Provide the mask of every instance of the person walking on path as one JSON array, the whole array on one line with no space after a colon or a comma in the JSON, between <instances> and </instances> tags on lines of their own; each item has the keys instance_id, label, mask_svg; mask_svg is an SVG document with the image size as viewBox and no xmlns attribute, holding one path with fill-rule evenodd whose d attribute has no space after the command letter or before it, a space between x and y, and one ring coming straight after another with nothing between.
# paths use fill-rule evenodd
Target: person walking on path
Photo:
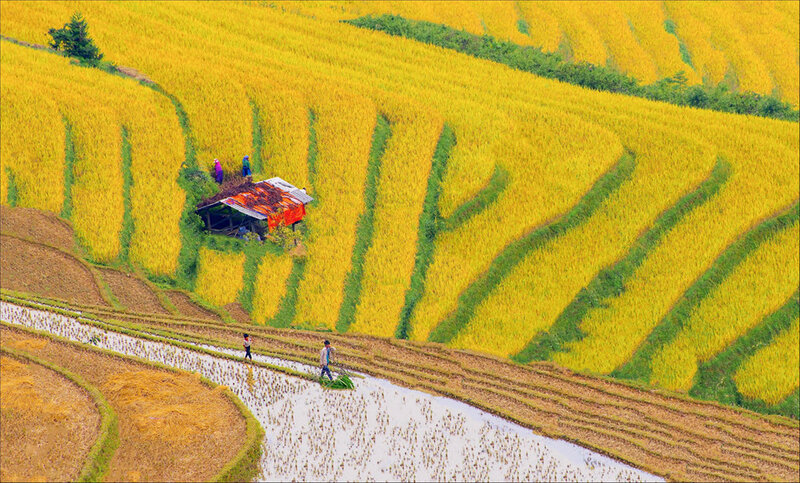
<instances>
[{"instance_id":1,"label":"person walking on path","mask_svg":"<svg viewBox=\"0 0 800 483\"><path fill-rule=\"evenodd\" d=\"M218 159L215 159L214 162L215 175L215 179L218 184L221 184L223 181L223 170L220 163Z\"/></svg>"},{"instance_id":2,"label":"person walking on path","mask_svg":"<svg viewBox=\"0 0 800 483\"><path fill-rule=\"evenodd\" d=\"M328 366L331 362L332 354L336 350L331 346L329 341L325 339L324 344L324 348L320 352L320 361L321 371L320 378L323 378L326 372L331 381L333 380L331 372Z\"/></svg>"},{"instance_id":3,"label":"person walking on path","mask_svg":"<svg viewBox=\"0 0 800 483\"><path fill-rule=\"evenodd\" d=\"M249 156L245 155L242 162L242 175L243 177L247 177L252 175L250 165Z\"/></svg>"},{"instance_id":4,"label":"person walking on path","mask_svg":"<svg viewBox=\"0 0 800 483\"><path fill-rule=\"evenodd\" d=\"M251 348L251 342L249 334L245 333L242 335L244 336L244 340L243 345L246 351L246 353L244 357L243 362L248 358L252 361Z\"/></svg>"}]
</instances>

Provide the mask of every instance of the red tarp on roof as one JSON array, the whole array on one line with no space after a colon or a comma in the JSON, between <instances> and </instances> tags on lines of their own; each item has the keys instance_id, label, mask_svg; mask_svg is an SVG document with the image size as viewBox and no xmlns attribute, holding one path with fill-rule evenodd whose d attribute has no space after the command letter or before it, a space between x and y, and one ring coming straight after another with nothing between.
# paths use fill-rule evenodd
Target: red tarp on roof
<instances>
[{"instance_id":1,"label":"red tarp on roof","mask_svg":"<svg viewBox=\"0 0 800 483\"><path fill-rule=\"evenodd\" d=\"M261 216L253 216L257 218L263 217L267 219L270 230L282 222L289 225L301 220L306 214L305 207L302 203L291 197L288 193L265 182L260 182L240 193L221 200L220 202L232 207L240 207Z\"/></svg>"}]
</instances>

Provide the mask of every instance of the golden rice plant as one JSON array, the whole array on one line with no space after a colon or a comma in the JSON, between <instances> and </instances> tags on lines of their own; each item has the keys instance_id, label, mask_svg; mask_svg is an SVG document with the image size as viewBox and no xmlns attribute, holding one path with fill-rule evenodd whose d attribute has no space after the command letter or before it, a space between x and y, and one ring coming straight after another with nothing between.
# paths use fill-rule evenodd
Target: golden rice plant
<instances>
[{"instance_id":1,"label":"golden rice plant","mask_svg":"<svg viewBox=\"0 0 800 483\"><path fill-rule=\"evenodd\" d=\"M75 178L71 191L73 200L72 221L76 236L88 250L91 257L99 262L107 262L112 260L118 255L120 247L119 235L122 225L124 211L123 192L123 180L121 166L121 147L120 124L113 111L107 110L98 105L85 110L68 110L67 116L72 126L72 136L75 153L73 169Z\"/></svg>"},{"instance_id":2,"label":"golden rice plant","mask_svg":"<svg viewBox=\"0 0 800 483\"><path fill-rule=\"evenodd\" d=\"M316 118L315 129L318 149L317 166L314 191L321 201L319 207L309 210L306 220L310 233L307 245L308 255L303 278L298 288L296 323L334 328L343 296L344 281L349 268L355 237L355 227L363 208L363 189L372 136L377 120L376 106L369 99L340 91L321 89L312 93L312 105Z\"/></svg>"},{"instance_id":3,"label":"golden rice plant","mask_svg":"<svg viewBox=\"0 0 800 483\"><path fill-rule=\"evenodd\" d=\"M796 289L800 280L800 227L796 224L759 247L725 279L723 283L693 310L687 323L672 341L655 354L652 364L651 383L675 390L688 391L692 386L699 362L708 360L718 353L759 322L764 316L777 310Z\"/></svg>"},{"instance_id":4,"label":"golden rice plant","mask_svg":"<svg viewBox=\"0 0 800 483\"><path fill-rule=\"evenodd\" d=\"M538 2L538 6L557 19L561 28L569 42L569 47L575 61L583 61L598 65L605 65L609 57L608 47L596 26L586 17L583 6L578 2L564 2L560 3Z\"/></svg>"},{"instance_id":5,"label":"golden rice plant","mask_svg":"<svg viewBox=\"0 0 800 483\"><path fill-rule=\"evenodd\" d=\"M286 292L286 281L292 269L293 259L288 256L277 256L267 251L260 264L255 281L253 300L253 310L250 317L258 324L263 324L276 315L281 300Z\"/></svg>"},{"instance_id":6,"label":"golden rice plant","mask_svg":"<svg viewBox=\"0 0 800 483\"><path fill-rule=\"evenodd\" d=\"M4 127L0 132L0 169L3 181L0 190L0 203L7 204L8 196L8 172L12 174L17 191L18 205L60 213L64 199L64 156L65 128L57 105L39 94L22 78L5 69L11 48L4 45L2 52L3 82L0 88L0 120Z\"/></svg>"},{"instance_id":7,"label":"golden rice plant","mask_svg":"<svg viewBox=\"0 0 800 483\"><path fill-rule=\"evenodd\" d=\"M36 99L62 106L56 113L40 107L38 118L49 121L48 127L37 131L17 131L22 146L38 146L35 138L56 140L60 143L50 156L55 160L53 168L42 162L39 170L30 170L35 176L49 172L54 181L40 184L43 195L59 197L48 209L59 212L63 203L64 164L64 119L70 123L87 113L105 112L107 121L101 121L103 131L93 132L89 126L89 137L103 134L113 142L89 141L88 145L100 144L115 161L110 165L94 165L89 161L89 172L79 161L74 168L78 197L72 200L78 220L76 229L97 259L106 261L116 256L118 249L111 240L112 235L119 232L119 197L109 206L111 215L106 217L87 211L107 203L92 196L84 197L85 180L80 179L84 171L92 173L96 170L113 182L112 186L121 186L121 152L120 141L122 125L128 128L131 145L131 168L133 180L130 195L134 229L131 239L131 258L153 273L166 275L174 272L180 247L178 225L185 195L177 185L177 177L183 157L183 141L173 106L164 97L129 80L124 80L95 70L73 67L67 59L11 44L3 48L3 67L12 86L16 82L36 87ZM98 196L122 196L112 190L100 189ZM85 135L74 125L73 137L77 138ZM102 225L84 227L87 218ZM4 141L2 145L14 150L14 143ZM19 113L18 108L6 111L13 115ZM82 141L76 141L76 149L83 146ZM101 104L113 109L97 108Z\"/></svg>"},{"instance_id":8,"label":"golden rice plant","mask_svg":"<svg viewBox=\"0 0 800 483\"><path fill-rule=\"evenodd\" d=\"M526 2L518 2L519 9L528 26L529 35L531 38L531 44L539 47L545 52L556 52L564 37L562 30L557 19L546 11L538 6L536 2Z\"/></svg>"},{"instance_id":9,"label":"golden rice plant","mask_svg":"<svg viewBox=\"0 0 800 483\"><path fill-rule=\"evenodd\" d=\"M659 214L676 202L683 193L700 183L713 168L716 157L710 147L691 137L679 136L671 130L653 128L646 132L637 129L637 123L632 120L625 122L608 122L635 152L636 164L631 180L622 184L587 222L571 229L563 236L527 256L479 306L472 321L452 342L452 346L486 351L503 356L510 356L520 351L535 334L549 328L582 287L586 286L600 269L623 257L641 231L642 223L652 224Z\"/></svg>"},{"instance_id":10,"label":"golden rice plant","mask_svg":"<svg viewBox=\"0 0 800 483\"><path fill-rule=\"evenodd\" d=\"M790 328L775 338L771 344L759 350L738 369L734 377L737 388L744 396L754 399L760 399L771 405L777 404L797 389L800 382L800 319L795 318Z\"/></svg>"},{"instance_id":11,"label":"golden rice plant","mask_svg":"<svg viewBox=\"0 0 800 483\"><path fill-rule=\"evenodd\" d=\"M619 2L615 4L630 22L632 32L643 49L647 52L651 62L656 66L658 79L672 76L679 72L684 72L690 85L701 83L701 79L690 65L686 64L681 57L679 41L677 37L669 33L665 28L666 15L662 4L658 2Z\"/></svg>"},{"instance_id":12,"label":"golden rice plant","mask_svg":"<svg viewBox=\"0 0 800 483\"><path fill-rule=\"evenodd\" d=\"M301 188L310 187L308 173L309 125L309 104L300 91L288 89L279 85L264 85L251 88L251 96L260 109L260 124L263 142L262 163L264 174L269 177L278 176Z\"/></svg>"},{"instance_id":13,"label":"golden rice plant","mask_svg":"<svg viewBox=\"0 0 800 483\"><path fill-rule=\"evenodd\" d=\"M719 154L732 163L732 178L720 194L673 230L636 274L626 295L587 319L587 344L570 355L585 353L593 370L595 359L625 359L690 282L737 236L753 223L796 198L797 134L792 124L692 110L604 93L590 92L414 42L331 22L339 16L328 4L297 4L304 13L322 12L316 20L253 4L81 4L110 59L140 68L182 101L188 111L203 167L217 156L232 170L252 147L250 101L261 109L267 168L302 180L308 107L315 111L319 153L314 189L319 195L318 206L309 208L309 258L300 287L296 323L333 326L342 300L343 280L349 268L357 220L362 210L365 164L377 111L391 116L386 97L408 98L438 114L454 129L457 142L449 160L440 198L440 213L446 218L484 186L498 165L509 171L510 184L495 203L454 231L439 234L423 297L412 319L414 337L422 339L456 306L457 298L510 242L566 213L627 148L635 152L638 164L633 177L585 225L524 262L485 303L487 308L502 300L500 293L524 292L513 305L507 296L502 313L484 323L477 317L465 333L464 346L505 354L552 320L599 268L624 254L633 236L646 229L658 212L691 189L707 174ZM412 238L419 208L414 204L427 179L402 188L394 178L379 185L374 244L365 261L364 294L355 329L388 334L414 248L390 237ZM594 59L603 65L617 46L634 45L618 24L599 27L581 5L539 4L568 36L577 58ZM14 18L0 25L3 34L29 39L35 23L41 29L58 23L61 6L13 4ZM448 21L482 32L475 6L445 3L418 6L425 16L448 15ZM636 37L644 50L674 60L657 64L661 73L676 66L674 49L666 54L651 45L678 45L654 31ZM408 173L425 173L431 160L419 146L397 144L397 152L409 154ZM347 4L346 14L416 7L405 4ZM492 28L509 29L509 5L502 5L487 23ZM652 31L665 19L657 10L643 10ZM148 44L136 45L133 27L148 34ZM224 274L216 282L237 284L242 275ZM697 70L714 71L713 54ZM400 218L406 209L408 226L386 225ZM561 39L550 22L546 37ZM655 293L653 308L641 307ZM427 131L420 146L436 137ZM180 65L162 60L180 57ZM618 331L605 334L616 323Z\"/></svg>"},{"instance_id":14,"label":"golden rice plant","mask_svg":"<svg viewBox=\"0 0 800 483\"><path fill-rule=\"evenodd\" d=\"M243 287L243 280L245 256L240 253L226 253L203 247L199 251L197 276L194 290L202 299L216 306L222 306L236 301L238 294Z\"/></svg>"},{"instance_id":15,"label":"golden rice plant","mask_svg":"<svg viewBox=\"0 0 800 483\"><path fill-rule=\"evenodd\" d=\"M375 210L374 229L370 247L365 256L361 295L354 322L349 329L353 331L383 336L393 336L405 299L405 293L409 284L415 260L420 215L422 211L427 185L421 180L427 180L430 172L432 159L443 125L442 119L436 112L412 105L408 99L397 99L385 113L391 125L392 133L387 143L381 162Z\"/></svg>"},{"instance_id":16,"label":"golden rice plant","mask_svg":"<svg viewBox=\"0 0 800 483\"><path fill-rule=\"evenodd\" d=\"M778 142L755 138L747 144L742 140L751 135L743 125L713 128L698 126L694 129L701 138L719 145L725 151L732 166L730 178L716 196L684 217L649 254L626 285L624 293L609 302L608 306L592 310L583 321L582 328L588 335L581 341L569 344L570 352L557 354L555 360L572 368L607 373L624 363L640 343L694 280L703 273L724 249L758 220L770 216L794 202L800 189L795 173L798 167L797 146L787 147ZM719 129L730 133L721 136Z\"/></svg>"}]
</instances>

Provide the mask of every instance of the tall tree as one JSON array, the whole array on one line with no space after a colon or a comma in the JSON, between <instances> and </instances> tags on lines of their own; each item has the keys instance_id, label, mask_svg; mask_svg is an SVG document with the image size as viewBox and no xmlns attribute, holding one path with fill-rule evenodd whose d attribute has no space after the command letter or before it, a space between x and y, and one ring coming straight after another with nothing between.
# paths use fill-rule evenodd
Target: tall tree
<instances>
[{"instance_id":1,"label":"tall tree","mask_svg":"<svg viewBox=\"0 0 800 483\"><path fill-rule=\"evenodd\" d=\"M96 64L103 56L88 34L88 27L87 23L80 13L76 11L71 18L70 22L66 23L63 28L57 29L49 29L48 33L53 39L49 47L58 50L62 50L69 56L76 57L85 61L91 64Z\"/></svg>"}]
</instances>

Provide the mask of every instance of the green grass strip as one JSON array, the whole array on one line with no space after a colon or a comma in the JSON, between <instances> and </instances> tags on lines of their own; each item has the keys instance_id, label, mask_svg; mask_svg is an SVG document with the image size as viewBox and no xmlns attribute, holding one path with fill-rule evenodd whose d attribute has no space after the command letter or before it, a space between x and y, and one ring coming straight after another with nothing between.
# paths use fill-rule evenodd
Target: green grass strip
<instances>
[{"instance_id":1,"label":"green grass strip","mask_svg":"<svg viewBox=\"0 0 800 483\"><path fill-rule=\"evenodd\" d=\"M70 220L72 212L72 203L71 190L75 179L74 174L75 151L74 146L72 132L72 127L68 120L64 117L63 121L65 126L65 153L64 176L64 199L61 214L60 216L65 219Z\"/></svg>"},{"instance_id":2,"label":"green grass strip","mask_svg":"<svg viewBox=\"0 0 800 483\"><path fill-rule=\"evenodd\" d=\"M373 134L367 169L364 192L364 210L359 218L356 229L356 241L353 248L351 264L351 269L345 280L343 301L340 307L339 315L336 325L336 330L341 333L346 332L354 319L356 308L360 300L362 285L364 258L372 243L374 227L374 215L376 199L380 181L381 160L388 140L391 135L391 129L389 123L384 117L379 115Z\"/></svg>"},{"instance_id":3,"label":"green grass strip","mask_svg":"<svg viewBox=\"0 0 800 483\"><path fill-rule=\"evenodd\" d=\"M178 179L178 185L186 192L186 199L179 224L182 244L178 259L178 266L174 278L157 276L147 273L147 277L152 281L165 286L178 287L188 290L193 290L197 269L197 260L201 243L202 221L194 211L196 203L204 197L213 194L217 188L208 174L197 164L195 142L188 115L182 104L176 96L166 91L159 84L142 82L146 86L169 99L173 104L184 138L184 159Z\"/></svg>"},{"instance_id":4,"label":"green grass strip","mask_svg":"<svg viewBox=\"0 0 800 483\"><path fill-rule=\"evenodd\" d=\"M518 19L516 24L517 26L517 30L521 33L525 35L530 35L529 26L526 20L522 18L519 19Z\"/></svg>"},{"instance_id":5,"label":"green grass strip","mask_svg":"<svg viewBox=\"0 0 800 483\"><path fill-rule=\"evenodd\" d=\"M692 62L691 56L686 46L677 34L675 22L669 18L664 21L664 28L666 32L676 37L678 41L679 45L679 51L683 62L694 69L694 66Z\"/></svg>"},{"instance_id":6,"label":"green grass strip","mask_svg":"<svg viewBox=\"0 0 800 483\"><path fill-rule=\"evenodd\" d=\"M519 263L532 251L541 247L583 223L597 210L610 194L619 188L631 175L636 165L635 158L631 153L625 153L611 170L598 179L591 188L570 211L560 217L556 221L535 228L526 235L506 246L492 262L488 270L469 286L459 297L457 308L431 331L428 340L432 342L449 343L472 318L476 309Z\"/></svg>"},{"instance_id":7,"label":"green grass strip","mask_svg":"<svg viewBox=\"0 0 800 483\"><path fill-rule=\"evenodd\" d=\"M635 379L645 382L650 381L652 357L663 347L674 339L689 319L692 311L722 283L738 265L763 243L785 229L795 225L800 217L800 206L796 201L792 207L782 213L763 222L732 243L713 263L711 267L696 280L686 291L670 311L657 325L627 363L610 374L614 377L629 379Z\"/></svg>"},{"instance_id":8,"label":"green grass strip","mask_svg":"<svg viewBox=\"0 0 800 483\"><path fill-rule=\"evenodd\" d=\"M14 174L9 167L5 167L5 169L7 176L8 189L7 194L7 202L9 206L14 207L18 205L19 201L19 197L18 188L15 179Z\"/></svg>"},{"instance_id":9,"label":"green grass strip","mask_svg":"<svg viewBox=\"0 0 800 483\"><path fill-rule=\"evenodd\" d=\"M298 294L298 289L300 282L303 278L306 260L303 258L294 258L293 265L290 274L286 281L286 291L279 304L278 310L275 316L267 322L267 325L278 328L286 328L291 327L293 321L296 313L296 306Z\"/></svg>"},{"instance_id":10,"label":"green grass strip","mask_svg":"<svg viewBox=\"0 0 800 483\"><path fill-rule=\"evenodd\" d=\"M255 282L260 262L266 252L264 244L257 242L247 243L244 251L245 255L243 282L243 286L238 295L238 300L244 310L251 314L253 307L252 301L255 290Z\"/></svg>"},{"instance_id":11,"label":"green grass strip","mask_svg":"<svg viewBox=\"0 0 800 483\"><path fill-rule=\"evenodd\" d=\"M271 252L279 256L282 252L277 246L271 243L263 243L255 241L244 242L243 252L245 256L243 283L243 287L238 296L238 300L242 306L248 313L252 313L253 309L253 303L252 301L255 290L255 283L260 263L267 252Z\"/></svg>"},{"instance_id":12,"label":"green grass strip","mask_svg":"<svg viewBox=\"0 0 800 483\"><path fill-rule=\"evenodd\" d=\"M730 173L730 165L719 159L710 175L692 192L684 196L658 217L653 226L636 240L626 255L612 266L601 270L589 284L581 290L573 300L562 312L548 331L541 332L534 336L522 351L511 357L517 362L526 363L532 360L548 360L553 352L560 351L567 342L581 340L585 335L579 325L593 308L605 306L608 299L619 296L624 290L624 286L636 270L669 231L692 210L701 205L714 195L727 180Z\"/></svg>"},{"instance_id":13,"label":"green grass strip","mask_svg":"<svg viewBox=\"0 0 800 483\"><path fill-rule=\"evenodd\" d=\"M695 382L689 393L692 397L708 400L714 400L727 405L738 405L757 412L778 414L796 419L800 418L800 408L795 404L783 402L775 406L769 406L762 401L749 400L739 393L733 377L743 362L751 357L760 349L769 345L776 336L789 329L793 321L800 317L800 292L796 291L781 308L765 317L760 323L738 339L727 348L708 361L701 363L695 378Z\"/></svg>"},{"instance_id":14,"label":"green grass strip","mask_svg":"<svg viewBox=\"0 0 800 483\"><path fill-rule=\"evenodd\" d=\"M133 182L133 178L131 168L132 159L130 137L128 130L124 126L121 128L122 146L122 151L121 156L122 160L123 188L123 193L124 211L122 228L119 235L120 241L120 252L117 259L124 264L129 264L129 252L131 239L134 229L134 221L132 215L132 210L130 197L130 193Z\"/></svg>"},{"instance_id":15,"label":"green grass strip","mask_svg":"<svg viewBox=\"0 0 800 483\"><path fill-rule=\"evenodd\" d=\"M545 53L538 47L518 45L506 40L499 40L487 34L477 35L440 24L424 21L409 20L399 16L386 14L378 16L368 16L341 21L357 27L380 31L386 34L408 38L505 65L513 69L591 89L618 93L672 104L733 113L768 117L797 122L800 118L800 111L794 109L792 105L773 95L763 95L751 92L732 92L729 85L707 86L700 85L688 86L685 75L681 72L648 85L643 85L635 78L612 67L571 61L572 54L568 39L565 35L559 48L560 53ZM680 53L689 56L685 46Z\"/></svg>"},{"instance_id":16,"label":"green grass strip","mask_svg":"<svg viewBox=\"0 0 800 483\"><path fill-rule=\"evenodd\" d=\"M119 438L118 419L116 414L100 391L80 376L50 362L41 359L27 352L4 347L1 351L18 359L24 359L28 361L45 367L61 375L78 386L90 395L98 411L101 421L97 439L90 449L79 475L77 481L81 482L100 481L108 470L109 464L119 444Z\"/></svg>"},{"instance_id":17,"label":"green grass strip","mask_svg":"<svg viewBox=\"0 0 800 483\"><path fill-rule=\"evenodd\" d=\"M742 406L754 411L772 414L785 415L796 420L800 419L800 387L787 397L783 401L776 405L772 406L766 406L762 409L763 402L746 399L743 399Z\"/></svg>"},{"instance_id":18,"label":"green grass strip","mask_svg":"<svg viewBox=\"0 0 800 483\"><path fill-rule=\"evenodd\" d=\"M222 391L236 407L246 421L246 432L245 443L235 457L225 465L212 481L219 482L231 482L254 481L260 472L260 461L262 454L262 442L266 433L258 421L246 406L230 391Z\"/></svg>"},{"instance_id":19,"label":"green grass strip","mask_svg":"<svg viewBox=\"0 0 800 483\"><path fill-rule=\"evenodd\" d=\"M450 231L456 229L465 223L471 218L479 214L495 201L508 185L509 179L509 174L507 170L501 166L497 165L490 181L471 199L465 202L456 209L448 218L444 219L440 231Z\"/></svg>"},{"instance_id":20,"label":"green grass strip","mask_svg":"<svg viewBox=\"0 0 800 483\"><path fill-rule=\"evenodd\" d=\"M165 96L171 101L175 109L177 117L183 133L185 145L185 158L184 163L185 167L193 168L197 168L196 151L194 138L188 116L185 109L182 104L176 96L164 90L160 85L153 83L142 83L142 85L149 87L158 93Z\"/></svg>"},{"instance_id":21,"label":"green grass strip","mask_svg":"<svg viewBox=\"0 0 800 483\"><path fill-rule=\"evenodd\" d=\"M434 251L434 243L441 220L438 208L442 182L451 150L456 144L455 134L450 126L445 123L434 152L422 212L419 219L418 235L416 256L409 287L405 294L405 300L395 334L398 339L407 339L410 331L410 321L412 313L423 294L427 270L433 259Z\"/></svg>"},{"instance_id":22,"label":"green grass strip","mask_svg":"<svg viewBox=\"0 0 800 483\"><path fill-rule=\"evenodd\" d=\"M318 149L316 133L316 118L314 113L310 108L308 112L309 122L309 142L307 162L308 168L308 178L314 200L311 204L312 205L319 203L319 195L316 189L316 181L317 169L316 165L318 157Z\"/></svg>"},{"instance_id":23,"label":"green grass strip","mask_svg":"<svg viewBox=\"0 0 800 483\"><path fill-rule=\"evenodd\" d=\"M251 170L254 174L264 172L264 167L262 166L263 134L260 119L260 110L257 104L251 99L250 103L252 111L252 145L250 158Z\"/></svg>"}]
</instances>

